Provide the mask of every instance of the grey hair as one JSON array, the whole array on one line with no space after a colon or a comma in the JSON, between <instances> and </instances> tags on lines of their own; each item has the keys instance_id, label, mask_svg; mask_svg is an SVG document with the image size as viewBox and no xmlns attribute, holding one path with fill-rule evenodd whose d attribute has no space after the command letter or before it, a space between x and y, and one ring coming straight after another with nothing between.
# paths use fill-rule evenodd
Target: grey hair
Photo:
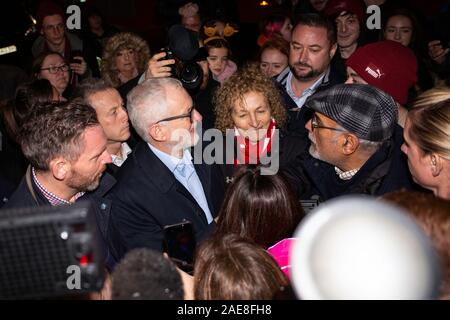
<instances>
[{"instance_id":1,"label":"grey hair","mask_svg":"<svg viewBox=\"0 0 450 320\"><path fill-rule=\"evenodd\" d=\"M359 148L364 152L370 155L372 155L379 150L379 148L383 145L383 141L371 141L363 139L362 139L358 137L359 143ZM337 124L336 128L338 128L350 133L350 132L341 126L342 125ZM337 141L337 136L338 138L339 134L337 131L334 137L333 142L334 143L338 142Z\"/></svg>"},{"instance_id":2,"label":"grey hair","mask_svg":"<svg viewBox=\"0 0 450 320\"><path fill-rule=\"evenodd\" d=\"M360 148L365 152L372 155L379 150L379 148L383 145L383 141L371 141L358 138L359 140Z\"/></svg>"},{"instance_id":3,"label":"grey hair","mask_svg":"<svg viewBox=\"0 0 450 320\"><path fill-rule=\"evenodd\" d=\"M127 95L127 107L130 120L135 130L144 141L149 142L150 138L148 131L149 126L164 117L167 113L168 106L167 103L167 87L172 86L183 88L182 84L178 79L168 78L150 78L137 86Z\"/></svg>"}]
</instances>

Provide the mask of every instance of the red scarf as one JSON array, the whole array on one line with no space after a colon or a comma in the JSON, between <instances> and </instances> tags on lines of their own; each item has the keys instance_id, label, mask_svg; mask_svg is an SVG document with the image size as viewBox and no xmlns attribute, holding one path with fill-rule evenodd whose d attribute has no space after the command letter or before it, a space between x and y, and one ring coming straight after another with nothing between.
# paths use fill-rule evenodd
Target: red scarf
<instances>
[{"instance_id":1,"label":"red scarf","mask_svg":"<svg viewBox=\"0 0 450 320\"><path fill-rule=\"evenodd\" d=\"M266 137L256 142L256 144L251 143L248 137L244 137L239 133L238 129L235 129L236 147L236 151L234 161L234 165L245 164L260 164L260 158L270 154L272 145L272 138L274 134L276 127L275 120L272 119L270 124L267 130Z\"/></svg>"}]
</instances>

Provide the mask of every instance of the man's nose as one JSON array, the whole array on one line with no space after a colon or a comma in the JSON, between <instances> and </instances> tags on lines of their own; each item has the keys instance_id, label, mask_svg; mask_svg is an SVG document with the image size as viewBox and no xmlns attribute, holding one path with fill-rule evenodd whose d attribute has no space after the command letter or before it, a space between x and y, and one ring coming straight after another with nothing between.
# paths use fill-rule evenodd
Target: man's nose
<instances>
[{"instance_id":1,"label":"man's nose","mask_svg":"<svg viewBox=\"0 0 450 320\"><path fill-rule=\"evenodd\" d=\"M306 49L302 49L301 53L300 54L300 62L306 62L308 58L308 54Z\"/></svg>"},{"instance_id":2,"label":"man's nose","mask_svg":"<svg viewBox=\"0 0 450 320\"><path fill-rule=\"evenodd\" d=\"M192 122L201 122L203 117L202 116L195 108L192 113Z\"/></svg>"}]
</instances>

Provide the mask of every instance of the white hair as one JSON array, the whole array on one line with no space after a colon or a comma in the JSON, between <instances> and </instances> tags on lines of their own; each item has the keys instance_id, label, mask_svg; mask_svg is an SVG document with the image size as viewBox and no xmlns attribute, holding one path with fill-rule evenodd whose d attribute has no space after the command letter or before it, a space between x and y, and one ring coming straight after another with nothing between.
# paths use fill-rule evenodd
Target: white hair
<instances>
[{"instance_id":1,"label":"white hair","mask_svg":"<svg viewBox=\"0 0 450 320\"><path fill-rule=\"evenodd\" d=\"M127 96L127 108L130 120L135 130L144 141L149 142L150 138L148 131L149 126L168 115L167 95L167 87L172 86L183 88L179 80L172 78L151 78L136 86Z\"/></svg>"}]
</instances>

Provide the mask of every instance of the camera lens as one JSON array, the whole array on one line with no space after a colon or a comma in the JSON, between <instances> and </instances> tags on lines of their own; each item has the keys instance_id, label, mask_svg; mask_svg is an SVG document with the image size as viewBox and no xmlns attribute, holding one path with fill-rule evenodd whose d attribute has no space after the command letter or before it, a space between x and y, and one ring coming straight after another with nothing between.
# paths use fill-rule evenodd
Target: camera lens
<instances>
[{"instance_id":1,"label":"camera lens","mask_svg":"<svg viewBox=\"0 0 450 320\"><path fill-rule=\"evenodd\" d=\"M195 62L189 62L184 65L179 75L179 78L183 84L185 88L190 90L198 88L200 86L203 79L203 72L200 66Z\"/></svg>"}]
</instances>

